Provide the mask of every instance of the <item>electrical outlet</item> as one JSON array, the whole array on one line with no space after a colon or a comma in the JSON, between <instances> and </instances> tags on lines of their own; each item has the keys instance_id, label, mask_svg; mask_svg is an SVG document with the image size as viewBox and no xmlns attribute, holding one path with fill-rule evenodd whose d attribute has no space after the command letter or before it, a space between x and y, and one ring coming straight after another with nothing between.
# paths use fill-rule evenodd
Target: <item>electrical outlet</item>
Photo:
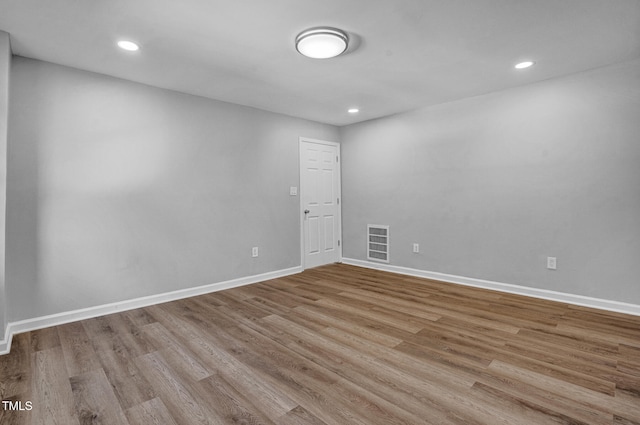
<instances>
[{"instance_id":1,"label":"electrical outlet","mask_svg":"<svg viewBox=\"0 0 640 425\"><path fill-rule=\"evenodd\" d=\"M556 257L547 257L547 269L552 270L556 270L557 266L557 261Z\"/></svg>"},{"instance_id":2,"label":"electrical outlet","mask_svg":"<svg viewBox=\"0 0 640 425\"><path fill-rule=\"evenodd\" d=\"M418 243L414 243L413 246L413 253L419 253L419 245Z\"/></svg>"},{"instance_id":3,"label":"electrical outlet","mask_svg":"<svg viewBox=\"0 0 640 425\"><path fill-rule=\"evenodd\" d=\"M252 257L258 257L259 255L259 251L258 247L253 247L252 250Z\"/></svg>"}]
</instances>

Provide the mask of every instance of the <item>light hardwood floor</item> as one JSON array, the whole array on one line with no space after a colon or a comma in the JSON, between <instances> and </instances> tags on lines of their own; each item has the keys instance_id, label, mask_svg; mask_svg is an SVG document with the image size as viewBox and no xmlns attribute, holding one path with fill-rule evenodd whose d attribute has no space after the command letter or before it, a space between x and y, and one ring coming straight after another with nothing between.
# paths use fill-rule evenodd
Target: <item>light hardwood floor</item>
<instances>
[{"instance_id":1,"label":"light hardwood floor","mask_svg":"<svg viewBox=\"0 0 640 425\"><path fill-rule=\"evenodd\" d=\"M33 402L32 411L0 411L0 424L168 424L466 424L527 424L640 424L640 317L624 315L342 265L330 265L285 278L14 336L11 353L0 357L0 389L3 400Z\"/></svg>"}]
</instances>

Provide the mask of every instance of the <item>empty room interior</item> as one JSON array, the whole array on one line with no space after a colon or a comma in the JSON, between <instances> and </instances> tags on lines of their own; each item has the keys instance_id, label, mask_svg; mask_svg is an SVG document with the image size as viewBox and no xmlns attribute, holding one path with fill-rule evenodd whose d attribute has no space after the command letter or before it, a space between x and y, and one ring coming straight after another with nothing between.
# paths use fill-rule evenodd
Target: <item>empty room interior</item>
<instances>
[{"instance_id":1,"label":"empty room interior","mask_svg":"<svg viewBox=\"0 0 640 425\"><path fill-rule=\"evenodd\" d=\"M154 1L0 0L0 424L175 424L510 424L640 425L640 0L494 0Z\"/></svg>"}]
</instances>

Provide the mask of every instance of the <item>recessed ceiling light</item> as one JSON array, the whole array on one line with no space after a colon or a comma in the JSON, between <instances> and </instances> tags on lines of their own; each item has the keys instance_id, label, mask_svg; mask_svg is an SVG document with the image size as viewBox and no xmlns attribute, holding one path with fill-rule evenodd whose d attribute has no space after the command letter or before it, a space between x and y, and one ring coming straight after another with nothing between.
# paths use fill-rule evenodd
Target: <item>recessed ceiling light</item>
<instances>
[{"instance_id":1,"label":"recessed ceiling light","mask_svg":"<svg viewBox=\"0 0 640 425\"><path fill-rule=\"evenodd\" d=\"M523 69L531 67L536 62L530 61L525 61L519 63L514 66L517 69Z\"/></svg>"},{"instance_id":2,"label":"recessed ceiling light","mask_svg":"<svg viewBox=\"0 0 640 425\"><path fill-rule=\"evenodd\" d=\"M126 40L120 40L122 41L118 41L117 45L122 49L128 51L137 51L140 49L139 45L134 42Z\"/></svg>"},{"instance_id":3,"label":"recessed ceiling light","mask_svg":"<svg viewBox=\"0 0 640 425\"><path fill-rule=\"evenodd\" d=\"M359 112L359 109L357 108L349 108L347 112L351 114L355 114Z\"/></svg>"},{"instance_id":4,"label":"recessed ceiling light","mask_svg":"<svg viewBox=\"0 0 640 425\"><path fill-rule=\"evenodd\" d=\"M324 27L315 27L302 32L295 38L295 45L298 52L305 56L316 59L325 59L334 57L343 53L348 48L348 37L346 33L336 28Z\"/></svg>"}]
</instances>

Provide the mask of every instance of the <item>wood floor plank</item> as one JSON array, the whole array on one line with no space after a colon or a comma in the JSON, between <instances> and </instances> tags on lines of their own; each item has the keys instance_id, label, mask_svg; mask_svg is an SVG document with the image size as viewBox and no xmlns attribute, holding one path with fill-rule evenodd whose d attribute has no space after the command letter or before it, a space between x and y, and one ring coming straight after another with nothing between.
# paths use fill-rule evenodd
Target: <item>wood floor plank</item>
<instances>
[{"instance_id":1,"label":"wood floor plank","mask_svg":"<svg viewBox=\"0 0 640 425\"><path fill-rule=\"evenodd\" d=\"M618 372L614 379L617 391L623 391L630 394L630 396L638 397L640 402L640 347L636 347L620 344L619 347L619 357L616 363L616 371Z\"/></svg>"},{"instance_id":2,"label":"wood floor plank","mask_svg":"<svg viewBox=\"0 0 640 425\"><path fill-rule=\"evenodd\" d=\"M553 416L561 415L570 418L579 423L584 423L594 425L609 425L611 422L611 416L609 413L585 404L574 399L570 393L564 394L559 394L547 391L541 384L537 386L514 378L508 374L503 375L493 370L487 370L479 374L477 383L496 389L512 396L519 400L525 400L526 402L536 406L541 406L553 412Z\"/></svg>"},{"instance_id":3,"label":"wood floor plank","mask_svg":"<svg viewBox=\"0 0 640 425\"><path fill-rule=\"evenodd\" d=\"M201 363L195 356L182 346L164 326L156 322L145 326L143 331L157 348L169 365L180 375L193 381L198 381L206 378L212 375L213 371L209 368Z\"/></svg>"},{"instance_id":4,"label":"wood floor plank","mask_svg":"<svg viewBox=\"0 0 640 425\"><path fill-rule=\"evenodd\" d=\"M128 422L121 407L103 370L101 369L95 369L80 375L77 375L70 378L70 382L75 403L74 404L78 419L81 425L106 424L117 424L128 425Z\"/></svg>"},{"instance_id":5,"label":"wood floor plank","mask_svg":"<svg viewBox=\"0 0 640 425\"><path fill-rule=\"evenodd\" d=\"M60 346L60 339L59 339L57 327L51 327L37 330L30 332L31 338L31 343L32 351L39 351Z\"/></svg>"},{"instance_id":6,"label":"wood floor plank","mask_svg":"<svg viewBox=\"0 0 640 425\"><path fill-rule=\"evenodd\" d=\"M431 321L436 321L443 317L439 314L428 311L419 302L415 301L399 300L390 298L388 295L384 295L372 293L368 293L367 291L355 292L358 290L353 290L351 291L345 291L339 294L343 297L346 298L362 300L367 300L373 304L384 302L385 307L390 310L400 312L406 315Z\"/></svg>"},{"instance_id":7,"label":"wood floor plank","mask_svg":"<svg viewBox=\"0 0 640 425\"><path fill-rule=\"evenodd\" d=\"M78 414L76 409L71 386L67 372L65 358L61 347L34 352L32 369L33 377L31 382L33 402L32 421L34 425L56 424L63 425L79 425Z\"/></svg>"},{"instance_id":8,"label":"wood floor plank","mask_svg":"<svg viewBox=\"0 0 640 425\"><path fill-rule=\"evenodd\" d=\"M272 419L278 418L298 405L284 392L267 380L252 372L250 367L235 358L218 345L202 339L198 338L186 341L186 345L190 350L199 355L199 358L209 365L217 365L217 372L228 382L232 383L239 392L254 395L253 403Z\"/></svg>"},{"instance_id":9,"label":"wood floor plank","mask_svg":"<svg viewBox=\"0 0 640 425\"><path fill-rule=\"evenodd\" d=\"M354 314L360 317L369 319L395 328L401 331L406 331L411 333L415 333L423 329L425 325L419 320L415 319L411 319L405 314L403 318L399 318L391 313L375 310L375 304L365 303L355 303L352 301L344 301L337 296L333 300L320 299L314 305L326 306Z\"/></svg>"},{"instance_id":10,"label":"wood floor plank","mask_svg":"<svg viewBox=\"0 0 640 425\"><path fill-rule=\"evenodd\" d=\"M93 344L104 371L112 387L119 402L123 409L127 409L131 407L145 402L156 397L155 392L134 363L134 359L121 339L118 335L107 337L98 337L94 335L92 339Z\"/></svg>"},{"instance_id":11,"label":"wood floor plank","mask_svg":"<svg viewBox=\"0 0 640 425\"><path fill-rule=\"evenodd\" d=\"M559 395L568 394L572 394L572 398L578 402L597 410L607 413L611 410L611 405L614 401L614 397L583 387L582 386L540 373L501 361L493 361L488 370L496 370L498 374L507 376L525 383L543 388L547 391Z\"/></svg>"},{"instance_id":12,"label":"wood floor plank","mask_svg":"<svg viewBox=\"0 0 640 425\"><path fill-rule=\"evenodd\" d=\"M187 321L184 317L191 314L198 315L194 311L190 309L184 303L178 302L170 303L148 307L146 309L156 320L175 335L187 338L195 338L201 335L201 333L198 328Z\"/></svg>"},{"instance_id":13,"label":"wood floor plank","mask_svg":"<svg viewBox=\"0 0 640 425\"><path fill-rule=\"evenodd\" d=\"M155 398L136 405L126 410L126 415L130 425L178 425L160 398Z\"/></svg>"},{"instance_id":14,"label":"wood floor plank","mask_svg":"<svg viewBox=\"0 0 640 425\"><path fill-rule=\"evenodd\" d=\"M351 313L334 309L320 308L313 306L301 306L296 308L296 312L321 324L325 327L333 327L347 329L351 332L359 335L371 341L391 347L394 347L403 341L401 337L389 335L400 331L392 330L388 327L367 318L361 318L357 319L350 317ZM270 316L274 318L280 316Z\"/></svg>"},{"instance_id":15,"label":"wood floor plank","mask_svg":"<svg viewBox=\"0 0 640 425\"><path fill-rule=\"evenodd\" d=\"M438 382L458 388L470 388L475 382L476 377L472 374L439 362L435 359L430 357L422 357L418 363L415 357L403 353L394 348L391 349L385 346L376 344L340 329L329 328L321 332L324 335L328 336L334 340L356 350L369 352L377 359L400 370L410 371L411 374L417 378L436 383Z\"/></svg>"},{"instance_id":16,"label":"wood floor plank","mask_svg":"<svg viewBox=\"0 0 640 425\"><path fill-rule=\"evenodd\" d=\"M334 423L342 423L347 420L354 422L355 418L351 418L342 411L335 412L338 407L347 406L340 395L336 401L337 391L331 391L329 396L321 396L329 388L346 386L345 381L337 375L324 371L321 367L302 356L272 341L267 337L252 329L242 326L232 331L233 343L225 341L224 345L233 345L233 350L237 358L254 368L267 373L273 381L284 387L287 392L296 395L295 400L302 405L309 406L309 401L313 402L310 408L315 410L314 418L321 417ZM401 417L410 418L410 423L419 423L418 418L408 412L399 410L384 399L379 399L376 404L387 404L386 409L394 410ZM333 408L318 409L318 400L322 400ZM366 416L356 419L368 423ZM387 423L394 423L396 419L390 419ZM366 392L360 388L358 392ZM368 398L375 397L372 393ZM244 341L242 346L237 344ZM326 411L333 412L327 415ZM333 385L339 382L341 385Z\"/></svg>"},{"instance_id":17,"label":"wood floor plank","mask_svg":"<svg viewBox=\"0 0 640 425\"><path fill-rule=\"evenodd\" d=\"M483 417L487 420L496 416L494 413L471 401L460 396L460 388L452 388L426 380L415 377L411 372L394 368L380 361L370 353L363 353L307 330L295 324L273 316L263 319L279 328L291 333L294 338L290 346L307 356L343 377L348 381L357 382L365 386L366 390L376 394L380 386L392 386L406 398L416 398L423 403L428 403L434 410L431 415L443 415L443 418L453 412L452 405L457 405L461 416L465 418L466 423L472 423L472 418ZM493 423L506 423L501 420Z\"/></svg>"},{"instance_id":18,"label":"wood floor plank","mask_svg":"<svg viewBox=\"0 0 640 425\"><path fill-rule=\"evenodd\" d=\"M580 350L533 337L519 333L506 342L505 349L521 353L527 353L533 357L548 361L554 363L560 363L565 365L570 368L584 369L590 374L589 370L597 370L604 374L608 371L615 370L618 365L617 354L611 353L604 355L594 353L584 350Z\"/></svg>"},{"instance_id":19,"label":"wood floor plank","mask_svg":"<svg viewBox=\"0 0 640 425\"><path fill-rule=\"evenodd\" d=\"M235 423L251 425L255 424L274 425L278 425L278 422L273 421L252 403L252 399L251 394L244 394L240 392L231 384L226 381L223 376L216 374L196 383L201 389L202 394L206 394L206 399L214 406L216 411L223 419L223 423Z\"/></svg>"},{"instance_id":20,"label":"wood floor plank","mask_svg":"<svg viewBox=\"0 0 640 425\"><path fill-rule=\"evenodd\" d=\"M358 376L357 380L364 391L379 395L384 394L384 398L398 406L402 406L407 404L424 406L424 399L418 401L384 385L384 381L377 380L371 376L362 375L355 363L346 361L349 356L340 349L321 349L299 339L294 346L288 347L301 357L310 360L337 377L338 381L345 382L342 377L349 377ZM316 417L325 422L333 424L350 423L371 423L358 415L354 416L349 412L348 403L341 399L335 397L335 391L332 390L333 384L319 387L302 378L298 377L293 383L304 383L295 393L298 402ZM277 333L280 326L271 327L267 324L260 329L267 335ZM439 418L441 424L448 424L445 416L439 417L436 411L432 416ZM326 367L327 363L335 364L335 367Z\"/></svg>"},{"instance_id":21,"label":"wood floor plank","mask_svg":"<svg viewBox=\"0 0 640 425\"><path fill-rule=\"evenodd\" d=\"M168 409L170 414L179 424L210 425L214 425L224 423L222 417L209 410L207 405L203 405L196 400L194 393L190 388L189 383L185 382L166 362L159 352L153 352L136 358L135 362L146 378L151 384Z\"/></svg>"},{"instance_id":22,"label":"wood floor plank","mask_svg":"<svg viewBox=\"0 0 640 425\"><path fill-rule=\"evenodd\" d=\"M226 302L223 306L219 306L219 310L224 311L228 311L230 310L243 317L250 320L255 320L266 316L270 314L270 313L262 308L253 305L242 300L237 300L230 296L220 293L219 297Z\"/></svg>"},{"instance_id":23,"label":"wood floor plank","mask_svg":"<svg viewBox=\"0 0 640 425\"><path fill-rule=\"evenodd\" d=\"M0 399L14 403L25 403L32 400L32 389L30 384L33 378L33 374L31 362L33 342L31 333L25 333L14 336L11 352L1 357L0 358ZM30 424L33 415L31 411L27 410L8 410L4 405L0 407L0 424L15 425L23 425Z\"/></svg>"},{"instance_id":24,"label":"wood floor plank","mask_svg":"<svg viewBox=\"0 0 640 425\"><path fill-rule=\"evenodd\" d=\"M325 387L335 383L340 378L306 358L299 355L287 347L277 343L261 333L254 329L242 325L236 328L228 329L225 333L221 333L217 343L222 346L237 359L254 370L259 370L261 374L269 376L271 382L280 383L288 387L291 392L305 391L318 393Z\"/></svg>"},{"instance_id":25,"label":"wood floor plank","mask_svg":"<svg viewBox=\"0 0 640 425\"><path fill-rule=\"evenodd\" d=\"M474 395L481 398L488 404L497 406L504 411L511 412L511 416L515 423L543 425L548 424L558 424L585 425L586 423L578 419L576 419L555 411L550 407L538 404L527 398L512 393L508 393L478 382L473 385Z\"/></svg>"},{"instance_id":26,"label":"wood floor plank","mask_svg":"<svg viewBox=\"0 0 640 425\"><path fill-rule=\"evenodd\" d=\"M190 312L185 312L181 314L181 318L190 326L189 335L190 338L196 337L204 331L210 331L215 332L220 328L225 328L232 327L237 325L233 318L220 313L219 308L225 305L216 306L210 305L203 297L195 297L195 298L184 300L182 303L190 308ZM163 322L164 326L171 330L174 329L168 324Z\"/></svg>"},{"instance_id":27,"label":"wood floor plank","mask_svg":"<svg viewBox=\"0 0 640 425\"><path fill-rule=\"evenodd\" d=\"M32 423L31 417L32 413L29 411L22 411L6 410L0 407L0 424L5 425L27 425ZM10 397L2 400L7 401L16 402L21 400L20 398Z\"/></svg>"},{"instance_id":28,"label":"wood floor plank","mask_svg":"<svg viewBox=\"0 0 640 425\"><path fill-rule=\"evenodd\" d=\"M137 327L141 327L155 322L157 321L143 308L138 308L140 309L131 310L123 312L122 316L126 317L131 323Z\"/></svg>"},{"instance_id":29,"label":"wood floor plank","mask_svg":"<svg viewBox=\"0 0 640 425\"><path fill-rule=\"evenodd\" d=\"M640 422L640 405L640 396L636 393L620 390L616 390L616 394L612 401L611 411L628 420Z\"/></svg>"},{"instance_id":30,"label":"wood floor plank","mask_svg":"<svg viewBox=\"0 0 640 425\"><path fill-rule=\"evenodd\" d=\"M71 377L87 372L94 369L100 368L100 364L89 338L84 329L81 322L74 322L57 328L65 361L68 376Z\"/></svg>"},{"instance_id":31,"label":"wood floor plank","mask_svg":"<svg viewBox=\"0 0 640 425\"><path fill-rule=\"evenodd\" d=\"M617 415L615 415L614 418L613 425L640 425L640 422L630 420Z\"/></svg>"},{"instance_id":32,"label":"wood floor plank","mask_svg":"<svg viewBox=\"0 0 640 425\"><path fill-rule=\"evenodd\" d=\"M350 422L354 422L353 417L356 417L364 423L369 424L378 422L393 425L406 425L435 423L429 422L426 418L418 416L394 402L389 400L383 395L372 392L348 380L343 380L331 385L332 397L339 400L340 402L335 402L335 406L344 405L346 411L353 415ZM439 419L437 423L443 423Z\"/></svg>"},{"instance_id":33,"label":"wood floor plank","mask_svg":"<svg viewBox=\"0 0 640 425\"><path fill-rule=\"evenodd\" d=\"M284 415L278 419L277 424L282 425L327 425L327 423L321 420L317 417L302 407L298 405L297 407L288 412Z\"/></svg>"},{"instance_id":34,"label":"wood floor plank","mask_svg":"<svg viewBox=\"0 0 640 425\"><path fill-rule=\"evenodd\" d=\"M134 318L126 313L110 315L105 317L110 327L121 340L123 344L127 349L132 357L139 356L154 351L154 347L146 338L140 327L135 324L134 320L139 320L139 318ZM150 321L152 324L154 320L150 318L144 322Z\"/></svg>"},{"instance_id":35,"label":"wood floor plank","mask_svg":"<svg viewBox=\"0 0 640 425\"><path fill-rule=\"evenodd\" d=\"M4 401L21 395L28 392L31 372L30 362L31 352L31 335L28 333L25 333L14 336L10 353L1 357L0 366L0 395Z\"/></svg>"},{"instance_id":36,"label":"wood floor plank","mask_svg":"<svg viewBox=\"0 0 640 425\"><path fill-rule=\"evenodd\" d=\"M264 299L260 297L254 297L243 300L247 303L262 309L266 312L270 314L286 314L290 312L291 308L282 305L269 300Z\"/></svg>"},{"instance_id":37,"label":"wood floor plank","mask_svg":"<svg viewBox=\"0 0 640 425\"><path fill-rule=\"evenodd\" d=\"M530 329L520 329L519 335L533 341L538 341L565 348L581 352L598 355L608 358L616 359L618 352L618 344L596 339L592 336L581 334L577 334L571 330L558 327L539 329L534 330Z\"/></svg>"},{"instance_id":38,"label":"wood floor plank","mask_svg":"<svg viewBox=\"0 0 640 425\"><path fill-rule=\"evenodd\" d=\"M0 425L112 423L125 425L156 424L180 425L217 424L340 425L344 424L525 425L569 424L578 425L640 425L640 317L339 264L310 269L302 273L237 288L16 335L11 353L0 357L0 392L4 400L33 402L33 411L0 411Z\"/></svg>"},{"instance_id":39,"label":"wood floor plank","mask_svg":"<svg viewBox=\"0 0 640 425\"><path fill-rule=\"evenodd\" d=\"M590 374L576 371L577 367L568 368L532 358L529 352L524 355L516 354L512 351L502 350L496 350L493 354L494 362L497 360L509 363L513 365L551 377L586 388L608 395L614 395L615 389L615 381L604 379L591 372Z\"/></svg>"}]
</instances>

